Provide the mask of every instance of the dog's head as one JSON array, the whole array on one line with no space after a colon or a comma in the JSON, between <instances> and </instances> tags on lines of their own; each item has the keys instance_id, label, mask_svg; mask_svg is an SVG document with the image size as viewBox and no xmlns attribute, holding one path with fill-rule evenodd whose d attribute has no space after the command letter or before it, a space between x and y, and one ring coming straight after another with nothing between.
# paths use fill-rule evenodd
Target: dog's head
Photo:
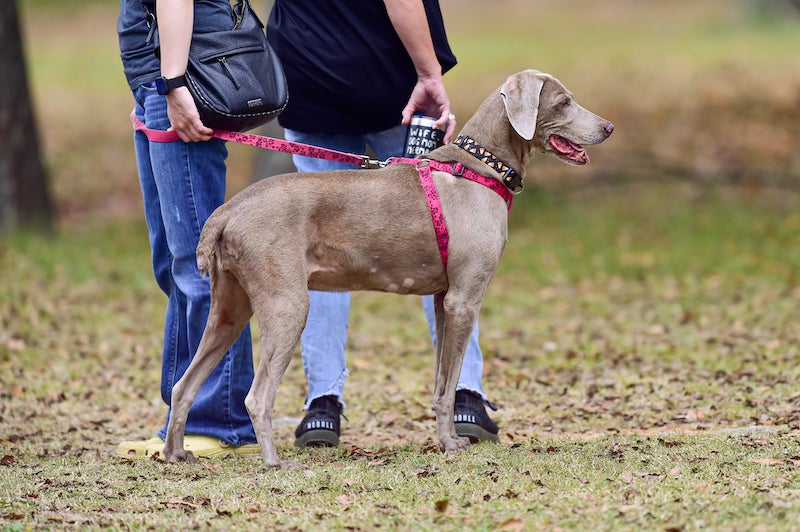
<instances>
[{"instance_id":1,"label":"dog's head","mask_svg":"<svg viewBox=\"0 0 800 532\"><path fill-rule=\"evenodd\" d=\"M567 163L575 165L585 165L589 160L586 150L581 146L601 143L610 136L614 128L612 123L592 113L581 106L575 101L570 91L559 81L550 75L533 70L526 70L510 76L500 89L508 119L515 132L523 139L530 142L532 148L542 152L549 152Z\"/></svg>"}]
</instances>

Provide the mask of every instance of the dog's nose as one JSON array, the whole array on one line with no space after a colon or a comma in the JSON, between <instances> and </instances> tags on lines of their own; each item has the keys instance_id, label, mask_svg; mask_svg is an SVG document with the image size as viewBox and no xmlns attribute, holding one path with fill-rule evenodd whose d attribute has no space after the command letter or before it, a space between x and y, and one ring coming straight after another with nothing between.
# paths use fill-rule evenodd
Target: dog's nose
<instances>
[{"instance_id":1,"label":"dog's nose","mask_svg":"<svg viewBox=\"0 0 800 532\"><path fill-rule=\"evenodd\" d=\"M608 136L612 133L614 129L614 125L610 122L606 122L603 128L606 133L606 136Z\"/></svg>"}]
</instances>

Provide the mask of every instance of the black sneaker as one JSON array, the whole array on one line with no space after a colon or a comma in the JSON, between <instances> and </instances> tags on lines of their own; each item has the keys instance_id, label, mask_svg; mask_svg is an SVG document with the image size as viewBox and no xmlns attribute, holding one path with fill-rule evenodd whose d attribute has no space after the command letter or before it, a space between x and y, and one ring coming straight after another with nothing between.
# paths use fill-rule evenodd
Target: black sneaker
<instances>
[{"instance_id":1,"label":"black sneaker","mask_svg":"<svg viewBox=\"0 0 800 532\"><path fill-rule=\"evenodd\" d=\"M335 396L323 396L315 399L310 403L307 413L295 431L296 438L294 443L295 447L334 447L339 445L341 407Z\"/></svg>"},{"instance_id":2,"label":"black sneaker","mask_svg":"<svg viewBox=\"0 0 800 532\"><path fill-rule=\"evenodd\" d=\"M486 414L485 403L482 397L468 390L458 390L455 397L454 416L456 431L459 436L468 437L473 444L482 441L499 442L498 436L499 426Z\"/></svg>"}]
</instances>

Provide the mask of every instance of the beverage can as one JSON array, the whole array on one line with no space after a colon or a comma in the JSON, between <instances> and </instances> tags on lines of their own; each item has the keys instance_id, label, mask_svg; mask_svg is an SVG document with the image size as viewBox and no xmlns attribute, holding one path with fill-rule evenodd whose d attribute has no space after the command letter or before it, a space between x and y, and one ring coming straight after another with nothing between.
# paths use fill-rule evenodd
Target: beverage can
<instances>
[{"instance_id":1,"label":"beverage can","mask_svg":"<svg viewBox=\"0 0 800 532\"><path fill-rule=\"evenodd\" d=\"M415 113L412 117L408 129L405 146L404 157L409 158L417 158L439 147L443 144L445 129L435 127L436 120L421 113Z\"/></svg>"}]
</instances>

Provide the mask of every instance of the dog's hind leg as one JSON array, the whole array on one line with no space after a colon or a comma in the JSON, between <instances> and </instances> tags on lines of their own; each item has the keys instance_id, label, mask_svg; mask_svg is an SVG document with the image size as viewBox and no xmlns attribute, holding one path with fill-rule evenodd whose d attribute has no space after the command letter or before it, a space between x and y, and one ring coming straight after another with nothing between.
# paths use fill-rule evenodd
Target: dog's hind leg
<instances>
[{"instance_id":1,"label":"dog's hind leg","mask_svg":"<svg viewBox=\"0 0 800 532\"><path fill-rule=\"evenodd\" d=\"M456 432L454 421L454 409L455 393L467 344L477 317L477 308L460 300L451 292L436 294L434 299L437 327L437 369L432 409L436 415L436 424L439 447L446 451L465 449L469 444L469 438L459 437Z\"/></svg>"},{"instance_id":2,"label":"dog's hind leg","mask_svg":"<svg viewBox=\"0 0 800 532\"><path fill-rule=\"evenodd\" d=\"M289 467L295 465L291 462L280 462L274 443L272 431L272 419L277 389L292 357L306 323L309 305L307 285L305 279L296 279L288 280L284 278L280 282L274 283L266 290L262 286L258 292L252 296L253 306L260 328L260 360L252 386L245 400L245 404L253 424L265 464L271 467Z\"/></svg>"},{"instance_id":3,"label":"dog's hind leg","mask_svg":"<svg viewBox=\"0 0 800 532\"><path fill-rule=\"evenodd\" d=\"M206 326L197 351L185 373L173 388L169 422L165 439L164 456L168 462L175 462L187 459L187 454L184 448L184 431L189 410L201 386L241 333L253 314L246 294L236 278L227 271L214 270L211 279L211 305Z\"/></svg>"}]
</instances>

